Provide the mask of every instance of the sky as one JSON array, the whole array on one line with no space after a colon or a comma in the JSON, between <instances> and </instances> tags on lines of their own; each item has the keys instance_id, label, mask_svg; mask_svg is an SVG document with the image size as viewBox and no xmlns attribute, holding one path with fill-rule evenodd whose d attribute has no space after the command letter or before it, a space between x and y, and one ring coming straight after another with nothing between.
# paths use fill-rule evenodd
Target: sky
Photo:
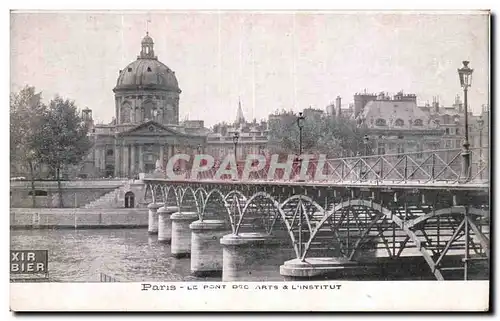
<instances>
[{"instance_id":1,"label":"sky","mask_svg":"<svg viewBox=\"0 0 500 321\"><path fill-rule=\"evenodd\" d=\"M323 109L338 96L342 97L342 106L347 107L356 92L403 92L416 94L419 104L431 103L437 95L442 105L452 105L457 94L462 97L457 71L463 60L469 60L474 71L472 86L469 90L469 103L474 113L479 113L482 104L489 104L489 16L478 11L474 13L430 13L310 12L250 12L168 12L150 11L26 12L18 11L11 14L11 91L17 91L25 85L35 86L47 103L55 94L74 100L80 108L90 107L97 122L110 122L115 113L113 89L120 69L136 59L140 49L140 42L147 30L155 43L155 55L175 72L182 92L180 96L180 119L204 119L206 127L222 121L231 122L235 120L239 99L246 119L266 119L269 114L282 109L298 111L308 107Z\"/></svg>"}]
</instances>

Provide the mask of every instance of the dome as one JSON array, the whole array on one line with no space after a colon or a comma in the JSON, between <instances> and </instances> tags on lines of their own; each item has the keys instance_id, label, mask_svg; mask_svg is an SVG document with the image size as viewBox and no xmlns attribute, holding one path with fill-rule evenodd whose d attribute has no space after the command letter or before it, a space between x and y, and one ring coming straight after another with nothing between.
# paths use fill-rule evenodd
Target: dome
<instances>
[{"instance_id":1,"label":"dome","mask_svg":"<svg viewBox=\"0 0 500 321\"><path fill-rule=\"evenodd\" d=\"M144 89L156 89L168 91L181 92L174 72L164 64L158 60L154 53L154 44L153 40L147 33L141 42L141 51L136 61L132 62L119 72L119 76L114 91Z\"/></svg>"},{"instance_id":2,"label":"dome","mask_svg":"<svg viewBox=\"0 0 500 321\"><path fill-rule=\"evenodd\" d=\"M148 32L147 32L145 37L142 39L141 43L144 44L152 44L154 43L152 38L149 36Z\"/></svg>"},{"instance_id":3,"label":"dome","mask_svg":"<svg viewBox=\"0 0 500 321\"><path fill-rule=\"evenodd\" d=\"M122 70L120 72L115 89L113 90L145 89L161 89L171 91L181 92L174 72L161 62L155 59L138 59L131 63Z\"/></svg>"}]
</instances>

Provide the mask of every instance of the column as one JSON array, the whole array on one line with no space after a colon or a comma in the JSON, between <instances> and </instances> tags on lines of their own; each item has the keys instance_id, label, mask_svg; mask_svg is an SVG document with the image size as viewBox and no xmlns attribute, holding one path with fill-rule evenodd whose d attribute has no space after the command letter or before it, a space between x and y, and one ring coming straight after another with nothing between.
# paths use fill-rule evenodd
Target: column
<instances>
[{"instance_id":1,"label":"column","mask_svg":"<svg viewBox=\"0 0 500 321\"><path fill-rule=\"evenodd\" d=\"M279 275L278 268L276 262L288 260L296 255L291 245L286 246L281 238L265 233L254 232L256 233L239 233L238 235L230 234L226 235L219 240L223 248L223 256L222 281L264 281L274 274Z\"/></svg>"},{"instance_id":2,"label":"column","mask_svg":"<svg viewBox=\"0 0 500 321\"><path fill-rule=\"evenodd\" d=\"M135 151L136 147L135 144L132 144L131 147L130 167L131 175L135 175L136 167L136 162Z\"/></svg>"},{"instance_id":3,"label":"column","mask_svg":"<svg viewBox=\"0 0 500 321\"><path fill-rule=\"evenodd\" d=\"M122 172L123 170L123 175L124 177L128 177L129 175L129 168L128 149L128 145L123 145L123 162L122 160L123 167Z\"/></svg>"},{"instance_id":4,"label":"column","mask_svg":"<svg viewBox=\"0 0 500 321\"><path fill-rule=\"evenodd\" d=\"M169 244L171 243L172 229L172 222L170 218L172 214L178 212L179 208L176 206L168 206L165 204L157 210L158 217L158 242L168 243Z\"/></svg>"},{"instance_id":5,"label":"column","mask_svg":"<svg viewBox=\"0 0 500 321\"><path fill-rule=\"evenodd\" d=\"M115 177L120 177L121 172L120 169L120 162L121 146L117 143L115 143L115 149L114 153L115 157L114 174Z\"/></svg>"},{"instance_id":6,"label":"column","mask_svg":"<svg viewBox=\"0 0 500 321\"><path fill-rule=\"evenodd\" d=\"M160 150L159 156L161 165L164 170L164 150L165 146L160 144L159 146Z\"/></svg>"},{"instance_id":7,"label":"column","mask_svg":"<svg viewBox=\"0 0 500 321\"><path fill-rule=\"evenodd\" d=\"M99 172L100 168L100 155L99 148L96 146L94 150L94 165L95 169Z\"/></svg>"},{"instance_id":8,"label":"column","mask_svg":"<svg viewBox=\"0 0 500 321\"><path fill-rule=\"evenodd\" d=\"M195 221L199 219L198 212L178 212L171 215L170 218L172 222L171 253L173 257L179 258L184 257L189 257L191 252L191 233L190 224Z\"/></svg>"},{"instance_id":9,"label":"column","mask_svg":"<svg viewBox=\"0 0 500 321\"><path fill-rule=\"evenodd\" d=\"M228 224L223 220L198 220L190 224L191 234L191 273L197 276L202 276L206 275L219 274L222 272L223 262L223 252L220 240L223 236L231 232Z\"/></svg>"},{"instance_id":10,"label":"column","mask_svg":"<svg viewBox=\"0 0 500 321\"><path fill-rule=\"evenodd\" d=\"M148 206L148 234L158 234L158 215L157 211L162 206L157 203L150 203Z\"/></svg>"},{"instance_id":11,"label":"column","mask_svg":"<svg viewBox=\"0 0 500 321\"><path fill-rule=\"evenodd\" d=\"M139 145L139 154L138 152L139 160L139 172L144 172L144 163L143 150L143 146L141 145Z\"/></svg>"},{"instance_id":12,"label":"column","mask_svg":"<svg viewBox=\"0 0 500 321\"><path fill-rule=\"evenodd\" d=\"M101 150L101 164L100 168L103 172L105 171L105 167L106 151L106 146L104 146Z\"/></svg>"}]
</instances>

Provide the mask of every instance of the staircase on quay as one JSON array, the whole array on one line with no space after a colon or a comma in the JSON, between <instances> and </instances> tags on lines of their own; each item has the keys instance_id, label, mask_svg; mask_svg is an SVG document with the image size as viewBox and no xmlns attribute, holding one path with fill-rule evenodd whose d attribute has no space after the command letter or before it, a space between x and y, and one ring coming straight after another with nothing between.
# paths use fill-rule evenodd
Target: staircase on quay
<instances>
[{"instance_id":1,"label":"staircase on quay","mask_svg":"<svg viewBox=\"0 0 500 321\"><path fill-rule=\"evenodd\" d=\"M130 190L130 182L128 182L123 185L105 194L99 198L83 206L83 208L89 209L93 209L112 208L123 207L124 201L125 193Z\"/></svg>"}]
</instances>

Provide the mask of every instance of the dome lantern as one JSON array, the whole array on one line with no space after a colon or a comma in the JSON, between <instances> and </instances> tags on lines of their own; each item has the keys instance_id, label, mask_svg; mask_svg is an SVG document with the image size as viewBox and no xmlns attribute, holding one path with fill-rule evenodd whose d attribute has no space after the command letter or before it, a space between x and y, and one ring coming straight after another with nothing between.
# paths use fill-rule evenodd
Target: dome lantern
<instances>
[{"instance_id":1,"label":"dome lantern","mask_svg":"<svg viewBox=\"0 0 500 321\"><path fill-rule=\"evenodd\" d=\"M154 43L152 38L150 37L148 32L146 32L146 36L142 39L141 44L141 50L140 54L138 58L141 59L155 59L158 57L155 57L154 52Z\"/></svg>"}]
</instances>

